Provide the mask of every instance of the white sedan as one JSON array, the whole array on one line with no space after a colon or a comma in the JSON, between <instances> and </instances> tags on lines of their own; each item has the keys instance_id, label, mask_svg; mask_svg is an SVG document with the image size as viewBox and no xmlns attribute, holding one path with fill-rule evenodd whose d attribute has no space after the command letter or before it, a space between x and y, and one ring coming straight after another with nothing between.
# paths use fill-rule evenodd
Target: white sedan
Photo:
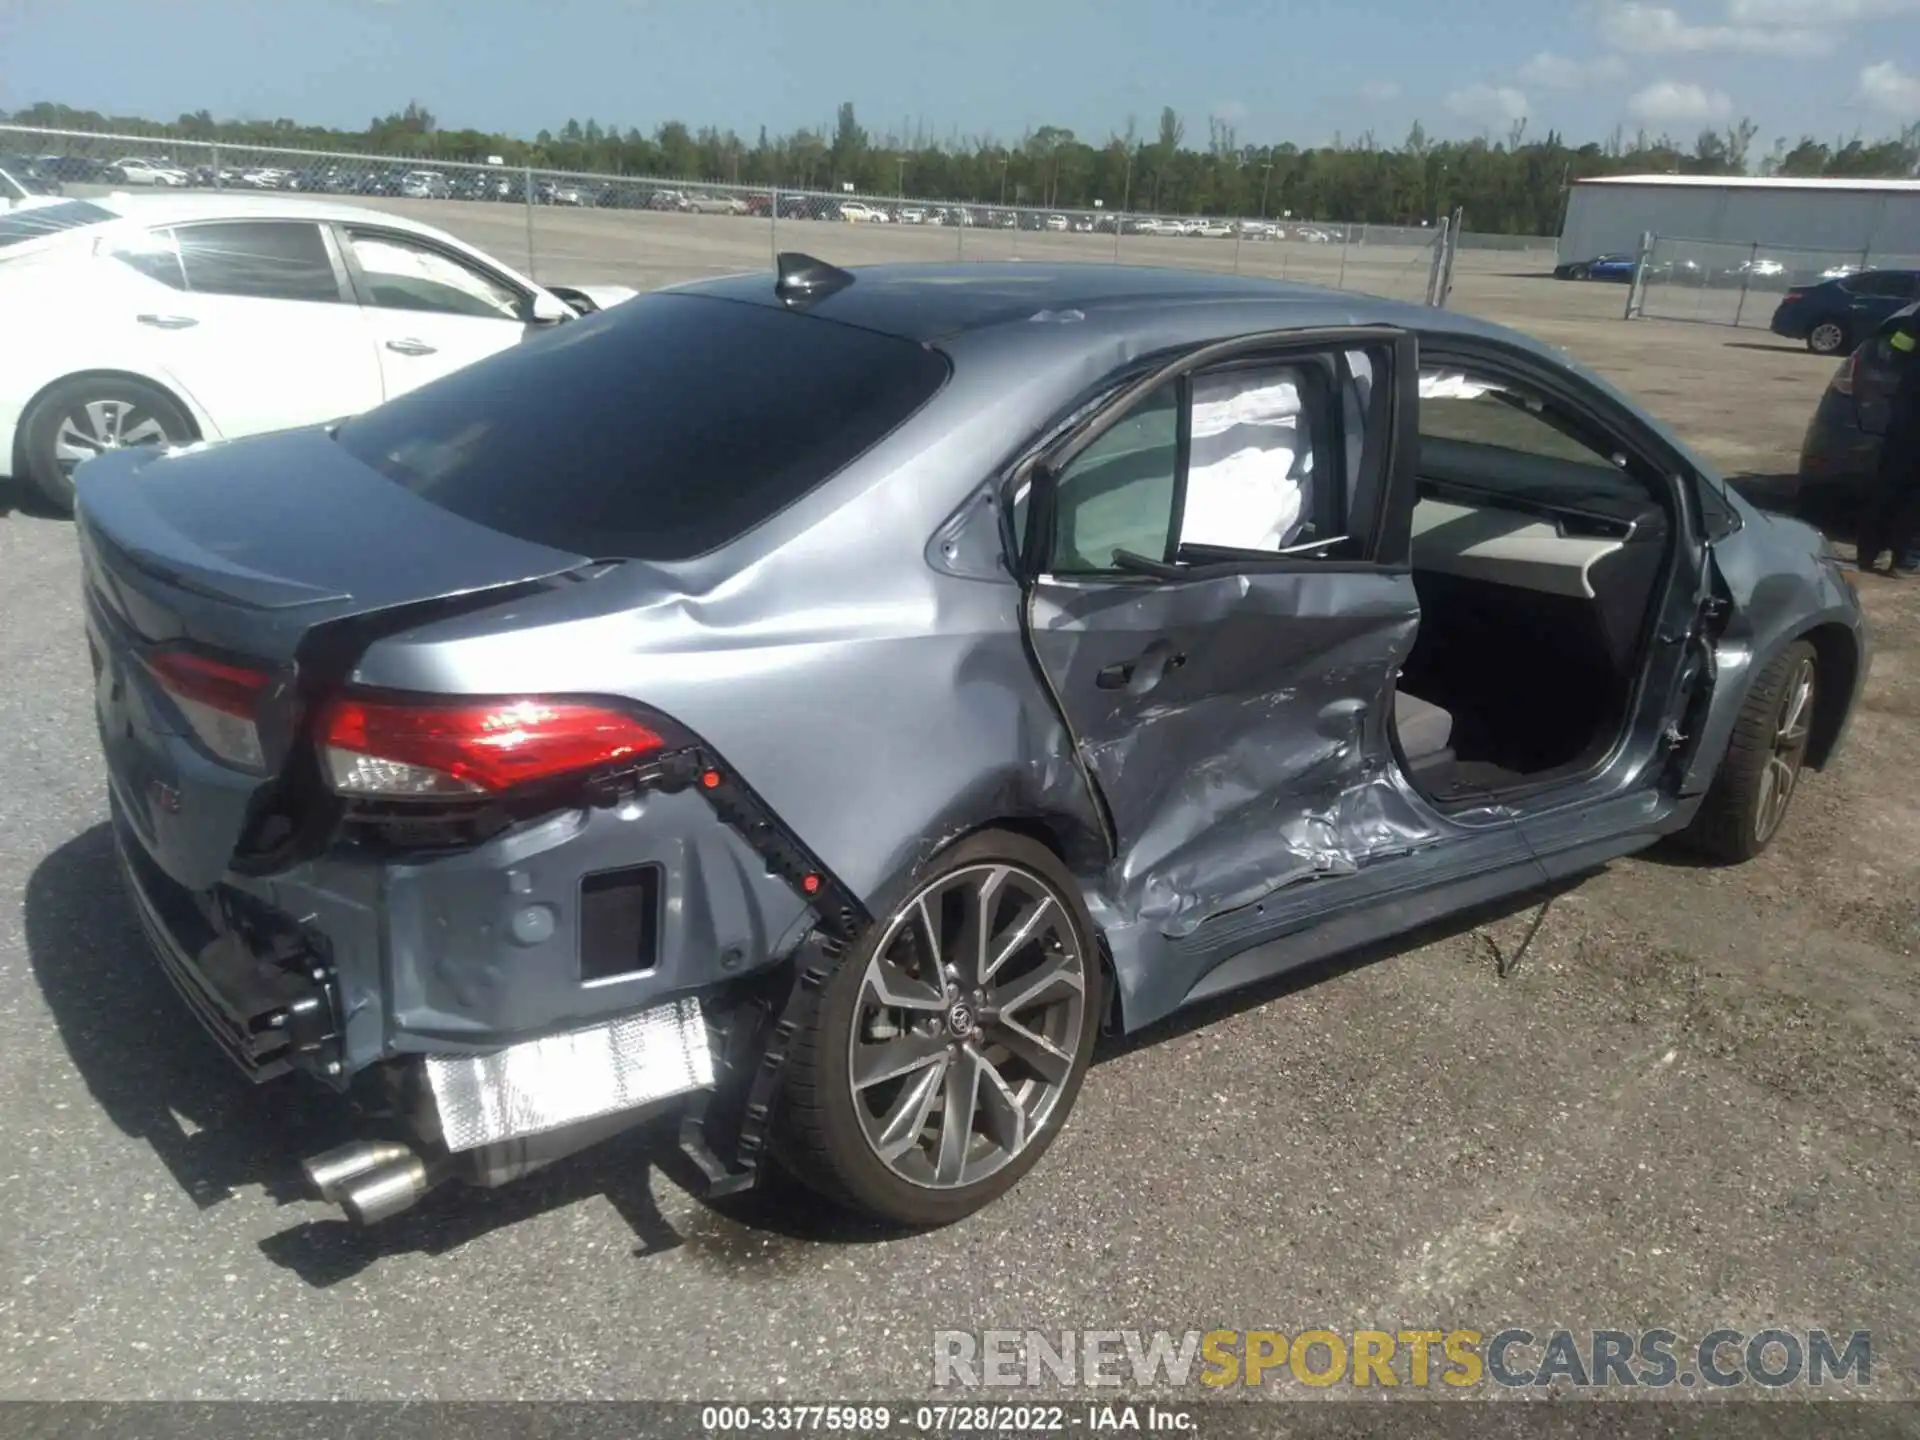
<instances>
[{"instance_id":1,"label":"white sedan","mask_svg":"<svg viewBox=\"0 0 1920 1440\"><path fill-rule=\"evenodd\" d=\"M441 230L381 211L342 203L272 196L167 193L60 202L0 216L0 334L33 339L0 347L0 470L30 480L55 506L71 508L74 467L102 450L138 443L189 443L319 423L354 414L519 342L528 333L629 298L637 292L626 286L543 287Z\"/></svg>"},{"instance_id":2,"label":"white sedan","mask_svg":"<svg viewBox=\"0 0 1920 1440\"><path fill-rule=\"evenodd\" d=\"M130 157L115 162L109 169L109 173L121 183L156 187L181 188L189 185L190 177L186 171L173 165Z\"/></svg>"}]
</instances>

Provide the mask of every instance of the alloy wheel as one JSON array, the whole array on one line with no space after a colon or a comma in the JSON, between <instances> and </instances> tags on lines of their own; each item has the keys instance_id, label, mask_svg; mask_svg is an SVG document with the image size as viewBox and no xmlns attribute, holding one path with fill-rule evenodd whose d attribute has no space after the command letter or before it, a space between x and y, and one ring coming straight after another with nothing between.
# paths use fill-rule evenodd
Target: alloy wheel
<instances>
[{"instance_id":1,"label":"alloy wheel","mask_svg":"<svg viewBox=\"0 0 1920 1440\"><path fill-rule=\"evenodd\" d=\"M985 863L957 869L929 883L895 912L865 968L849 1044L849 1077L856 1112L868 1145L888 1169L909 1184L951 1190L981 1182L1015 1159L1040 1135L1069 1085L1084 1035L1091 970L1067 901L1043 878L1015 864Z\"/></svg>"},{"instance_id":2,"label":"alloy wheel","mask_svg":"<svg viewBox=\"0 0 1920 1440\"><path fill-rule=\"evenodd\" d=\"M1775 713L1773 741L1761 774L1755 809L1755 840L1764 845L1781 824L1797 784L1810 735L1815 691L1815 670L1812 658L1802 658L1790 673Z\"/></svg>"},{"instance_id":3,"label":"alloy wheel","mask_svg":"<svg viewBox=\"0 0 1920 1440\"><path fill-rule=\"evenodd\" d=\"M1844 332L1839 324L1830 321L1817 324L1810 333L1808 339L1809 348L1815 353L1824 355L1836 353L1843 347L1845 338Z\"/></svg>"},{"instance_id":4,"label":"alloy wheel","mask_svg":"<svg viewBox=\"0 0 1920 1440\"><path fill-rule=\"evenodd\" d=\"M55 457L62 472L70 477L81 462L108 451L141 444L166 443L170 438L159 418L132 401L117 399L85 401L72 407L62 418L55 436Z\"/></svg>"}]
</instances>

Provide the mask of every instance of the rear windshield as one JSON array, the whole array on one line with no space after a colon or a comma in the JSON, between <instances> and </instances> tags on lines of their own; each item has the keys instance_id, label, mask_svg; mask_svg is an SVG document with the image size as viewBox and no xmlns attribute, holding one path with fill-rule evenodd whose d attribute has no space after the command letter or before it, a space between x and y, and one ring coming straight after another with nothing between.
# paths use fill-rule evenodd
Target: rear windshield
<instances>
[{"instance_id":1,"label":"rear windshield","mask_svg":"<svg viewBox=\"0 0 1920 1440\"><path fill-rule=\"evenodd\" d=\"M0 247L41 237L53 233L117 218L113 212L85 200L64 200L56 203L0 214Z\"/></svg>"},{"instance_id":2,"label":"rear windshield","mask_svg":"<svg viewBox=\"0 0 1920 1440\"><path fill-rule=\"evenodd\" d=\"M500 532L593 558L684 559L718 548L781 511L869 449L934 394L949 373L943 356L919 344L771 307L660 292L547 332L344 423L336 438L355 457L435 505Z\"/></svg>"}]
</instances>

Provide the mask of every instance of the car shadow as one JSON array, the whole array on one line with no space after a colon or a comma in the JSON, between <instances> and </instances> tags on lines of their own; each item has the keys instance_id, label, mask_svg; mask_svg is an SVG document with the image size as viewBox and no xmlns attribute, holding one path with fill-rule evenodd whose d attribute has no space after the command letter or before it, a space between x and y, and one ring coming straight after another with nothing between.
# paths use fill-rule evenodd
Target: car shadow
<instances>
[{"instance_id":1,"label":"car shadow","mask_svg":"<svg viewBox=\"0 0 1920 1440\"><path fill-rule=\"evenodd\" d=\"M95 1102L122 1134L145 1143L200 1211L210 1211L255 1186L280 1206L309 1201L300 1160L354 1138L356 1119L352 1104L302 1077L255 1087L208 1041L148 954L147 943L120 883L110 827L101 823L59 847L37 866L26 884L24 915L29 964L62 1041ZM785 1245L854 1244L890 1239L905 1232L845 1215L779 1179L741 1195L704 1201L676 1229L654 1199L655 1175L674 1181L687 1177L669 1129L638 1128L495 1190L447 1186L383 1225L362 1229L342 1219L304 1220L260 1242L262 1254L318 1288L338 1284L390 1255L447 1253L491 1232L595 1196L606 1199L633 1230L638 1258L686 1247L713 1266L764 1264Z\"/></svg>"},{"instance_id":2,"label":"car shadow","mask_svg":"<svg viewBox=\"0 0 1920 1440\"><path fill-rule=\"evenodd\" d=\"M1776 341L1772 342L1740 340L1729 340L1724 342L1725 348L1735 348L1773 354L1792 353L1805 355L1814 360L1835 363L1845 357L1832 355L1822 356L1808 350L1804 344L1787 341Z\"/></svg>"},{"instance_id":3,"label":"car shadow","mask_svg":"<svg viewBox=\"0 0 1920 1440\"><path fill-rule=\"evenodd\" d=\"M258 1187L281 1206L310 1200L299 1167L300 1159L353 1138L353 1105L300 1078L255 1088L203 1035L148 954L145 939L120 885L109 826L93 827L45 857L28 880L24 909L29 963L63 1042L95 1101L122 1133L147 1145L201 1211L211 1211L245 1188ZM446 1254L490 1233L594 1197L608 1201L634 1233L636 1259L679 1250L706 1267L762 1275L822 1244L861 1245L903 1238L914 1232L851 1215L822 1201L775 1168L744 1194L700 1200L678 1223L665 1217L654 1196L656 1175L692 1192L669 1122L642 1126L495 1190L447 1186L400 1216L366 1229L339 1218L305 1219L259 1242L261 1254L317 1288L338 1285L390 1256ZM1451 916L1402 936L1322 961L1194 1007L1131 1036L1103 1038L1094 1058L1097 1065L1261 1006L1353 970L1541 906L1578 884L1582 876ZM1489 963L1502 970L1521 959L1490 945Z\"/></svg>"}]
</instances>

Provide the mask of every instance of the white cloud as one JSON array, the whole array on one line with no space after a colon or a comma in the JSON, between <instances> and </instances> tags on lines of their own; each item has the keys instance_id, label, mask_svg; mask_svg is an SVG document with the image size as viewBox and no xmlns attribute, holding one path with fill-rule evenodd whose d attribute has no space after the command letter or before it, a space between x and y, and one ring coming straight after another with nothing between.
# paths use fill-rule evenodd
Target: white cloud
<instances>
[{"instance_id":1,"label":"white cloud","mask_svg":"<svg viewBox=\"0 0 1920 1440\"><path fill-rule=\"evenodd\" d=\"M1359 92L1361 99L1370 103L1381 103L1398 98L1401 93L1401 87L1397 82L1386 79L1369 79L1360 85Z\"/></svg>"},{"instance_id":2,"label":"white cloud","mask_svg":"<svg viewBox=\"0 0 1920 1440\"><path fill-rule=\"evenodd\" d=\"M1249 107L1240 100L1229 99L1216 102L1211 109L1212 117L1231 124L1244 121L1249 113Z\"/></svg>"},{"instance_id":3,"label":"white cloud","mask_svg":"<svg viewBox=\"0 0 1920 1440\"><path fill-rule=\"evenodd\" d=\"M1527 117L1529 110L1527 97L1516 88L1477 83L1449 93L1445 100L1445 107L1454 115L1486 125L1507 125Z\"/></svg>"},{"instance_id":4,"label":"white cloud","mask_svg":"<svg viewBox=\"0 0 1920 1440\"><path fill-rule=\"evenodd\" d=\"M1601 37L1616 50L1645 54L1723 51L1801 57L1833 53L1839 38L1833 29L1809 28L1803 24L1784 29L1768 23L1693 24L1670 7L1633 0L1607 0L1600 13ZM1759 3L1808 3L1812 0L1759 0Z\"/></svg>"},{"instance_id":5,"label":"white cloud","mask_svg":"<svg viewBox=\"0 0 1920 1440\"><path fill-rule=\"evenodd\" d=\"M1520 68L1519 77L1523 83L1545 89L1576 90L1591 84L1625 80L1627 73L1626 62L1616 55L1606 55L1591 61L1581 61L1549 52L1539 52L1532 57Z\"/></svg>"},{"instance_id":6,"label":"white cloud","mask_svg":"<svg viewBox=\"0 0 1920 1440\"><path fill-rule=\"evenodd\" d=\"M1861 21L1920 13L1920 0L1727 0L1727 18L1732 24L1807 28L1853 24Z\"/></svg>"},{"instance_id":7,"label":"white cloud","mask_svg":"<svg viewBox=\"0 0 1920 1440\"><path fill-rule=\"evenodd\" d=\"M1894 62L1885 61L1863 68L1860 73L1855 96L1862 105L1902 121L1920 120L1920 77L1903 72Z\"/></svg>"},{"instance_id":8,"label":"white cloud","mask_svg":"<svg viewBox=\"0 0 1920 1440\"><path fill-rule=\"evenodd\" d=\"M1724 93L1695 84L1668 80L1654 83L1635 94L1628 103L1628 111L1636 120L1657 124L1708 122L1724 119L1731 115L1733 107L1730 97Z\"/></svg>"}]
</instances>

